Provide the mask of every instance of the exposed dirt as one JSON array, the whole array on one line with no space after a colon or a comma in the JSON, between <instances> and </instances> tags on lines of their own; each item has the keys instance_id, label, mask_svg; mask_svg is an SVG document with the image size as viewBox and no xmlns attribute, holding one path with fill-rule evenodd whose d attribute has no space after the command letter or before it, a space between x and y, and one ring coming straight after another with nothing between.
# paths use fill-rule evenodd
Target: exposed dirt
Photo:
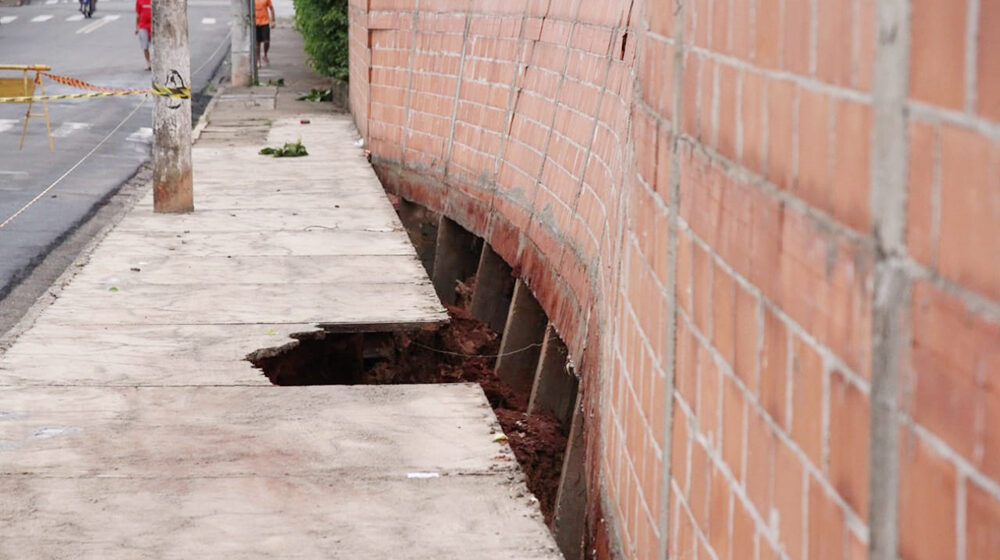
<instances>
[{"instance_id":1,"label":"exposed dirt","mask_svg":"<svg viewBox=\"0 0 1000 560\"><path fill-rule=\"evenodd\" d=\"M482 322L473 317L461 307L448 307L451 323L435 333L422 333L415 336L397 335L397 359L380 361L366 372L368 383L410 383L475 382L482 387L526 476L529 488L539 500L546 522L550 520L556 497L567 435L560 427L559 421L553 416L537 414L529 416L525 413L530 395L518 392L494 375L493 365L499 344L499 337Z\"/></svg>"},{"instance_id":2,"label":"exposed dirt","mask_svg":"<svg viewBox=\"0 0 1000 560\"><path fill-rule=\"evenodd\" d=\"M538 499L547 523L551 519L557 491L567 437L555 417L538 414L529 416L525 413L530 395L518 392L494 375L493 367L499 344L499 336L461 307L448 307L451 323L434 332L330 334L318 339L303 339L296 349L276 356L254 360L254 364L264 370L273 383L280 385L339 384L393 384L470 382L480 384L498 419L512 449L526 475L528 487Z\"/></svg>"}]
</instances>

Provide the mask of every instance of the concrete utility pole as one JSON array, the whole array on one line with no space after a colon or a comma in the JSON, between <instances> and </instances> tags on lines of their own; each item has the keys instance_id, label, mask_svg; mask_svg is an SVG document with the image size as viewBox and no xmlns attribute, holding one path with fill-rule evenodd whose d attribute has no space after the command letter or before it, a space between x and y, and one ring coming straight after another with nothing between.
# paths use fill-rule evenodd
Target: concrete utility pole
<instances>
[{"instance_id":1,"label":"concrete utility pole","mask_svg":"<svg viewBox=\"0 0 1000 560\"><path fill-rule=\"evenodd\" d=\"M231 82L235 87L247 87L252 85L253 65L252 55L255 41L254 33L252 0L231 0Z\"/></svg>"},{"instance_id":2,"label":"concrete utility pole","mask_svg":"<svg viewBox=\"0 0 1000 560\"><path fill-rule=\"evenodd\" d=\"M153 125L154 149L154 211L158 213L174 213L191 212L194 208L193 204L191 146L192 134L191 100L164 96L154 96L154 121ZM154 83L171 88L190 87L190 55L188 39L187 0L152 0L152 70Z\"/></svg>"}]
</instances>

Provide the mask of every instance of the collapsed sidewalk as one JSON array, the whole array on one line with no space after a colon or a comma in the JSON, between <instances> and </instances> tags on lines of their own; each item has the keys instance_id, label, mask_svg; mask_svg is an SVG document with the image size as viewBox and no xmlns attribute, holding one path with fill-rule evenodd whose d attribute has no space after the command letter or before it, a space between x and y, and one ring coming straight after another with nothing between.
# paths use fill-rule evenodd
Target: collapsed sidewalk
<instances>
[{"instance_id":1,"label":"collapsed sidewalk","mask_svg":"<svg viewBox=\"0 0 1000 560\"><path fill-rule=\"evenodd\" d=\"M275 387L245 359L249 353L293 344L292 334L328 329L423 328L448 320L392 208L358 146L352 122L294 97L322 84L304 68L300 37L288 28L278 28L272 39L272 65L287 85L227 91L217 98L193 153L196 212L188 215L154 215L149 193L82 261L55 302L36 316L0 360L0 554L0 558L553 558L559 556L508 448L493 441L498 424L479 387L471 385ZM310 150L308 158L274 159L257 155L260 148L299 140Z\"/></svg>"}]
</instances>

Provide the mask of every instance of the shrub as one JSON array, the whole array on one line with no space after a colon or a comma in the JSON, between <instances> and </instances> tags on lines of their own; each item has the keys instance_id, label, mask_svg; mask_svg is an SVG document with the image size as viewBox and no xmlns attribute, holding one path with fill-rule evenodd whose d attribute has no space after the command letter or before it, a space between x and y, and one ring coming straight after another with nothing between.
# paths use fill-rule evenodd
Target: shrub
<instances>
[{"instance_id":1,"label":"shrub","mask_svg":"<svg viewBox=\"0 0 1000 560\"><path fill-rule=\"evenodd\" d=\"M346 82L349 76L348 61L349 42L348 35L349 23L347 11L348 7L348 0L293 0L295 8L295 27L304 37L306 53L314 70L323 75L330 76Z\"/></svg>"}]
</instances>

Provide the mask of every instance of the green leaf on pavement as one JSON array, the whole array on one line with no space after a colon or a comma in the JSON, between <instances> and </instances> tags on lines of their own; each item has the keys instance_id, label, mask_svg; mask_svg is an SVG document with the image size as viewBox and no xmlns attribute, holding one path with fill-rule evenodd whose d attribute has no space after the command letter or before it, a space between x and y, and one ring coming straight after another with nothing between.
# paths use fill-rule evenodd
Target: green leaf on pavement
<instances>
[{"instance_id":1,"label":"green leaf on pavement","mask_svg":"<svg viewBox=\"0 0 1000 560\"><path fill-rule=\"evenodd\" d=\"M265 147L259 151L259 155L271 155L274 157L298 157L307 156L308 153L304 145L302 145L301 140L294 143L285 143L283 147L277 148Z\"/></svg>"},{"instance_id":2,"label":"green leaf on pavement","mask_svg":"<svg viewBox=\"0 0 1000 560\"><path fill-rule=\"evenodd\" d=\"M298 100L306 100L316 102L325 102L332 101L333 97L333 94L331 89L322 90L313 88L310 93L298 97Z\"/></svg>"}]
</instances>

